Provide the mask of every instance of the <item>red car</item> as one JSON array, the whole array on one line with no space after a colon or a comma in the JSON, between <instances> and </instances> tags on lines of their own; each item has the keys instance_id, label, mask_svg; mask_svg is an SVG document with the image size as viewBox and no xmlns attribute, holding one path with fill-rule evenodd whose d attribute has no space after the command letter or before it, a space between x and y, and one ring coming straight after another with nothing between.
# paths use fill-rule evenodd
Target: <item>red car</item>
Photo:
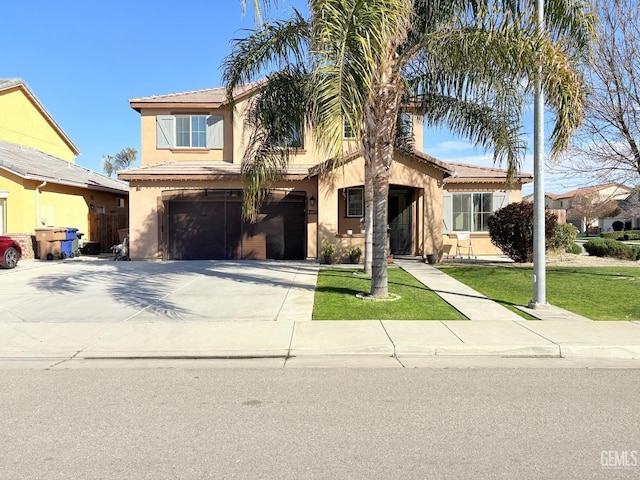
<instances>
[{"instance_id":1,"label":"red car","mask_svg":"<svg viewBox=\"0 0 640 480\"><path fill-rule=\"evenodd\" d=\"M5 236L0 236L0 267L10 269L15 268L18 262L21 258L22 252L20 245L16 241L9 237Z\"/></svg>"}]
</instances>

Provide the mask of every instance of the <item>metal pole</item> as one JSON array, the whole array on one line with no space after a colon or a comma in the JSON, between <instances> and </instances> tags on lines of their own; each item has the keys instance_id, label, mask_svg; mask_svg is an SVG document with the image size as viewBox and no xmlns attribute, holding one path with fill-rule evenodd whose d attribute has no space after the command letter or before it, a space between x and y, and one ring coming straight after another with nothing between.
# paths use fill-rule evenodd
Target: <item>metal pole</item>
<instances>
[{"instance_id":1,"label":"metal pole","mask_svg":"<svg viewBox=\"0 0 640 480\"><path fill-rule=\"evenodd\" d=\"M546 305L546 277L545 254L545 199L544 176L544 94L542 90L541 73L542 68L538 67L535 82L534 107L534 235L534 249L533 253L534 263L533 286L533 301L529 304L533 308ZM537 22L541 33L545 28L543 0L535 0L536 9Z\"/></svg>"}]
</instances>

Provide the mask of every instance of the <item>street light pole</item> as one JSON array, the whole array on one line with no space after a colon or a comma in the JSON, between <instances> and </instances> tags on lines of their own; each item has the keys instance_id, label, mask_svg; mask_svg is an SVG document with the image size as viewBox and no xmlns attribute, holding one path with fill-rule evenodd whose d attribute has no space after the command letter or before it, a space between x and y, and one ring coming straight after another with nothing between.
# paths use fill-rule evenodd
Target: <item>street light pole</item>
<instances>
[{"instance_id":1,"label":"street light pole","mask_svg":"<svg viewBox=\"0 0 640 480\"><path fill-rule=\"evenodd\" d=\"M545 199L544 176L544 94L542 89L541 68L538 66L535 81L534 108L534 228L534 240L533 259L534 263L533 286L533 299L528 306L534 308L546 305L545 227ZM538 26L540 32L544 32L545 26L543 0L535 0L535 6Z\"/></svg>"}]
</instances>

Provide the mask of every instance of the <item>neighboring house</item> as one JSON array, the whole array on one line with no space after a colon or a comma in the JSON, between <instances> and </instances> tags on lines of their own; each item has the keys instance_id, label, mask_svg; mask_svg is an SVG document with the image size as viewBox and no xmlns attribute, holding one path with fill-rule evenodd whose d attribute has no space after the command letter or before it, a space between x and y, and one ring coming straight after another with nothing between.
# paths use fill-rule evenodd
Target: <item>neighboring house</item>
<instances>
[{"instance_id":1,"label":"neighboring house","mask_svg":"<svg viewBox=\"0 0 640 480\"><path fill-rule=\"evenodd\" d=\"M617 201L619 212L615 217L607 218L603 219L602 224L602 231L607 232L625 230L640 230L640 191L636 188L625 198Z\"/></svg>"},{"instance_id":2,"label":"neighboring house","mask_svg":"<svg viewBox=\"0 0 640 480\"><path fill-rule=\"evenodd\" d=\"M98 236L102 230L90 221L101 222L100 214L120 219L121 227L127 227L128 207L128 184L91 171L74 163L79 151L39 101L24 81L20 79L0 79L0 234L7 234L19 240L24 247L26 259L33 255L33 241L36 228L52 226L78 228L85 236L83 240L102 240L91 235ZM102 248L108 248L118 239L118 235Z\"/></svg>"},{"instance_id":3,"label":"neighboring house","mask_svg":"<svg viewBox=\"0 0 640 480\"><path fill-rule=\"evenodd\" d=\"M352 153L340 167L334 168L326 156L316 150L309 132L304 132L282 180L275 184L254 225L241 219L242 197L241 161L246 138L243 129L243 113L250 98L258 89L254 84L235 92L236 111L232 115L223 88L131 99L130 106L141 114L141 167L118 172L118 177L130 183L130 251L132 258L191 259L317 259L323 243L327 241L337 244L338 254L345 257L346 247L364 244L360 221L364 215L364 179L363 158ZM522 184L532 181L531 175L521 175L515 184L507 188L505 170L444 162L417 151L412 155L396 152L390 180L389 205L390 251L395 254L421 256L455 253L456 232L471 232L475 255L500 253L490 242L487 230L487 218L495 210L511 202L520 201ZM413 117L415 145L423 144L422 118ZM355 147L353 140L345 137L346 151Z\"/></svg>"},{"instance_id":4,"label":"neighboring house","mask_svg":"<svg viewBox=\"0 0 640 480\"><path fill-rule=\"evenodd\" d=\"M611 228L612 223L619 217L602 217L600 213L607 210L611 210L610 206L616 202L627 199L632 191L630 187L617 183L607 183L598 185L583 187L559 194L545 193L545 208L552 210L566 210L566 223L571 223L581 232L585 233L589 225L590 232L605 231ZM532 196L527 196L525 200L532 200ZM591 209L584 202L591 203Z\"/></svg>"}]
</instances>

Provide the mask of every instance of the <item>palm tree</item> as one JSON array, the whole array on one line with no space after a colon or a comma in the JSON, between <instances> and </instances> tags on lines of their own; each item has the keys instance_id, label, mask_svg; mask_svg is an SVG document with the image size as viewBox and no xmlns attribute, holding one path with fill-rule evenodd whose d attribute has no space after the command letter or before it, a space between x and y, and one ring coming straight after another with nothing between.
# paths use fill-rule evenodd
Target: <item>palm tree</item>
<instances>
[{"instance_id":1,"label":"palm tree","mask_svg":"<svg viewBox=\"0 0 640 480\"><path fill-rule=\"evenodd\" d=\"M111 176L119 170L127 168L134 163L135 163L137 155L137 150L128 146L114 155L109 155L103 156L103 169L107 176Z\"/></svg>"},{"instance_id":2,"label":"palm tree","mask_svg":"<svg viewBox=\"0 0 640 480\"><path fill-rule=\"evenodd\" d=\"M493 149L496 162L506 164L511 177L517 172L524 145L520 138L522 108L539 67L548 105L557 114L551 139L553 154L565 148L573 131L581 121L585 89L576 68L589 43L593 20L585 5L570 0L548 0L546 32L539 31L527 1L429 0L384 0L373 2L354 0L309 0L311 17L307 21L298 12L289 20L264 25L246 38L235 41L234 50L225 62L224 78L230 93L238 85L253 80L275 65L281 69L264 86L263 95L283 87L279 80L298 80L302 86L294 90L309 96L302 103L304 110L295 115L297 122L313 128L318 144L342 158L341 129L344 118L359 139L372 192L373 215L367 223L373 225L373 251L371 296L387 297L386 247L387 201L399 112L404 108L423 116L428 126L444 125L480 146ZM251 137L261 148L248 148L242 163L250 202L256 209L262 196L287 160L287 150L269 145L274 133L289 135L294 123L266 124L249 124L262 133ZM255 101L252 108L254 120L264 120L266 112L258 112L261 102Z\"/></svg>"}]
</instances>

